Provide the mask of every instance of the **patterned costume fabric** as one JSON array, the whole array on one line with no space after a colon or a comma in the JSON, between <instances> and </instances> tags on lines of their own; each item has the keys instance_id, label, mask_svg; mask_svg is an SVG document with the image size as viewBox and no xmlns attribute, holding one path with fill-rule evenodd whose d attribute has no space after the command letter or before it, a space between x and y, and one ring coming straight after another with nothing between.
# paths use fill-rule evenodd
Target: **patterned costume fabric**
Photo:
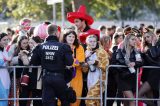
<instances>
[{"instance_id":1,"label":"patterned costume fabric","mask_svg":"<svg viewBox=\"0 0 160 106\"><path fill-rule=\"evenodd\" d=\"M71 80L70 85L74 90L75 90L76 94L77 97L81 97L82 95L83 82L82 73L82 69L80 65L81 64L76 64L76 60L78 60L78 62L84 62L85 58L84 50L82 46L81 45L77 48L76 49L76 59L73 60L75 60L73 64L73 65L76 69L76 76ZM71 104L70 106L79 106L80 104L80 100L76 100L76 102ZM73 52L74 54L74 51Z\"/></svg>"},{"instance_id":2,"label":"patterned costume fabric","mask_svg":"<svg viewBox=\"0 0 160 106\"><path fill-rule=\"evenodd\" d=\"M105 76L106 66L110 65L109 64L109 57L105 50L99 47L99 48L95 50L96 56L97 54L97 59L98 63L97 68L100 68L100 71L102 71L102 80L105 80ZM100 97L100 75L99 78L96 84L88 90L87 98L88 97ZM100 106L100 100L86 100L86 106ZM103 92L104 90L104 85L103 87Z\"/></svg>"}]
</instances>

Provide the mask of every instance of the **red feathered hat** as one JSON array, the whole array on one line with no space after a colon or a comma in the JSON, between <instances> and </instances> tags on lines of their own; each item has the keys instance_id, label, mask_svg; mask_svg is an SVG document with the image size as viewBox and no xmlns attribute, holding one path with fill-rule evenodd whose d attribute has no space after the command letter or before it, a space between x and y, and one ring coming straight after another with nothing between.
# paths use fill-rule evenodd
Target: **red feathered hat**
<instances>
[{"instance_id":1,"label":"red feathered hat","mask_svg":"<svg viewBox=\"0 0 160 106\"><path fill-rule=\"evenodd\" d=\"M67 20L71 22L72 23L74 23L74 20L78 18L85 19L83 20L87 21L88 25L90 25L94 22L93 18L89 15L88 15L86 11L86 7L83 5L81 5L78 10L77 12L71 12L67 13Z\"/></svg>"}]
</instances>

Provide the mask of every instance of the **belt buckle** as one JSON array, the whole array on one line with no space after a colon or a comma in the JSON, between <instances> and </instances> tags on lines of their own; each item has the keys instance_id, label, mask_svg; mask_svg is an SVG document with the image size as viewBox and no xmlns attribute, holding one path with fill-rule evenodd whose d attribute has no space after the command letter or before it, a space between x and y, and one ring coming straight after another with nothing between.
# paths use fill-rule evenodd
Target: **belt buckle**
<instances>
[{"instance_id":1,"label":"belt buckle","mask_svg":"<svg viewBox=\"0 0 160 106\"><path fill-rule=\"evenodd\" d=\"M57 76L57 73L51 73L52 75Z\"/></svg>"},{"instance_id":2,"label":"belt buckle","mask_svg":"<svg viewBox=\"0 0 160 106\"><path fill-rule=\"evenodd\" d=\"M52 73L50 72L45 73L48 75Z\"/></svg>"},{"instance_id":3,"label":"belt buckle","mask_svg":"<svg viewBox=\"0 0 160 106\"><path fill-rule=\"evenodd\" d=\"M47 72L48 75L52 75L57 76L58 74L57 73Z\"/></svg>"}]
</instances>

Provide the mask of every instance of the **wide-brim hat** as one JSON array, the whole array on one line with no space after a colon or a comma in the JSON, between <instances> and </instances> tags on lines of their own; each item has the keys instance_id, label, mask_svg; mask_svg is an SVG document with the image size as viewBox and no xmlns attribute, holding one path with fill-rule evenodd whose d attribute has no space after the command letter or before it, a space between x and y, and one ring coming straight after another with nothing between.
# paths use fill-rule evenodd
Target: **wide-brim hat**
<instances>
[{"instance_id":1,"label":"wide-brim hat","mask_svg":"<svg viewBox=\"0 0 160 106\"><path fill-rule=\"evenodd\" d=\"M90 25L94 22L93 18L89 15L88 15L86 11L86 7L83 5L81 5L78 10L77 12L71 12L67 13L67 20L72 23L74 23L75 18L76 19L80 19L78 18L83 19L86 21L87 21L88 25Z\"/></svg>"}]
</instances>

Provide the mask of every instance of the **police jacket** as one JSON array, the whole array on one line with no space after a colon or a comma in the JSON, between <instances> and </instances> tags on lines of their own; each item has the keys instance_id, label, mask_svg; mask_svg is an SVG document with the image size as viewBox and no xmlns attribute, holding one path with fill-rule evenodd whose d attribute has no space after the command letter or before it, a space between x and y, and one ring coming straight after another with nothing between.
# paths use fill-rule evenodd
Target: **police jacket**
<instances>
[{"instance_id":1,"label":"police jacket","mask_svg":"<svg viewBox=\"0 0 160 106\"><path fill-rule=\"evenodd\" d=\"M56 36L52 35L50 35L50 37L49 35L47 39L46 37L46 41L42 44L37 46L33 51L31 58L30 64L33 65L41 65L42 67L42 69L46 69L48 71L58 73L62 73L63 75L65 67L67 66L71 66L73 63L72 51L69 45L62 43L58 42L58 38Z\"/></svg>"}]
</instances>

